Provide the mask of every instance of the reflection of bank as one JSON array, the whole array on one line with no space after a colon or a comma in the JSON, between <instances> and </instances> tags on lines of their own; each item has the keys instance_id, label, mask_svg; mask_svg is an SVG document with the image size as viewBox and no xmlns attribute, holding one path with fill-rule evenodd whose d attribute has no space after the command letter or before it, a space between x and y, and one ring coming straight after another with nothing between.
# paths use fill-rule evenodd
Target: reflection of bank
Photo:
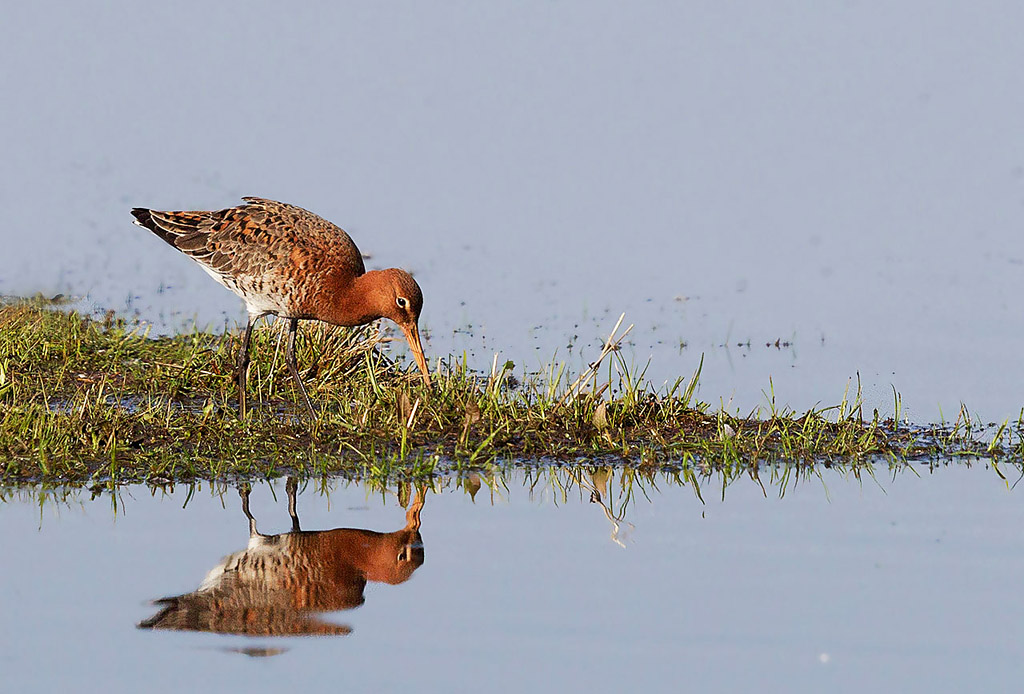
<instances>
[{"instance_id":1,"label":"reflection of bank","mask_svg":"<svg viewBox=\"0 0 1024 694\"><path fill-rule=\"evenodd\" d=\"M290 478L286 486L293 531L278 535L259 535L248 505L249 488L239 488L243 512L249 521L250 539L247 549L230 555L211 571L196 592L155 601L163 607L157 614L139 624L140 628L199 631L258 636L283 635L337 635L350 633L352 628L318 619L317 613L350 609L363 604L365 584L370 581L398 584L406 581L423 562L424 553L419 530L422 498L418 493L407 510L405 528L391 533L345 528L322 531L301 531L295 507L296 481Z\"/></svg>"}]
</instances>

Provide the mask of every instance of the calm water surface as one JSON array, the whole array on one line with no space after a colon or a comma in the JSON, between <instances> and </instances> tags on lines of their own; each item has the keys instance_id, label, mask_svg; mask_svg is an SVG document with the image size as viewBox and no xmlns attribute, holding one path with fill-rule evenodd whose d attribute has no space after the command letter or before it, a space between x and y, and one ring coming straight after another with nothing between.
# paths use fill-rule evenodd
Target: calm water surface
<instances>
[{"instance_id":1,"label":"calm water surface","mask_svg":"<svg viewBox=\"0 0 1024 694\"><path fill-rule=\"evenodd\" d=\"M1024 331L1019 304L1024 285L1024 91L1016 87L1024 57L1024 3L959 3L691 3L627 5L610 0L426 4L341 2L286 11L266 0L237 4L173 3L12 4L0 27L0 85L8 97L0 115L6 165L0 167L0 294L68 293L86 310L119 310L167 329L235 326L243 305L189 260L131 224L130 207L218 209L247 194L282 199L313 210L349 230L374 267L401 266L414 271L427 297L422 322L431 356L467 353L475 367L487 368L497 350L523 370L536 370L554 357L585 365L621 311L636 325L627 353L657 383L690 374L705 354L701 398L747 413L773 384L778 404L801 409L838 402L849 379L861 375L867 407L892 412L892 386L903 394L903 413L919 423L954 417L962 401L989 421L1018 416Z\"/></svg>"},{"instance_id":2,"label":"calm water surface","mask_svg":"<svg viewBox=\"0 0 1024 694\"><path fill-rule=\"evenodd\" d=\"M235 326L243 307L195 264L131 224L130 207L221 209L253 194L300 204L347 228L374 266L412 269L427 296L422 322L429 356L462 355L484 370L499 351L523 375L556 359L586 365L621 312L636 326L623 355L656 383L689 375L705 356L699 398L745 415L774 391L779 408L836 404L850 379L862 379L866 411L893 412L893 388L903 394L902 414L918 422L954 419L962 401L987 421L1018 417L1022 405L1020 355L1024 350L1024 90L1019 90L1024 4L901 2L623 4L619 2L345 3L287 8L262 0L237 5L184 0L168 3L8 3L0 27L0 130L7 133L0 175L0 295L67 294L85 311L117 310L166 330ZM662 480L623 503L618 472L597 504L576 487L564 498L546 481L528 492L522 474L494 493L447 484L425 494L417 528L397 500L354 485L301 489L297 501L302 530L356 529L273 541L224 565L291 563L321 577L324 551L332 557L329 585L293 578L277 589L210 572L250 540L236 489L122 489L116 498L9 491L0 505L0 688L13 691L321 690L392 691L1006 691L1021 681L1023 513L1018 494L990 468L912 469L857 481L833 471L785 490L765 481L707 482L701 492ZM284 482L252 489L250 510L265 534L290 530ZM150 619L156 625L339 630L337 637L260 637L136 628ZM294 613L285 598L299 590L326 614ZM371 540L396 562L387 573L362 547Z\"/></svg>"},{"instance_id":3,"label":"calm water surface","mask_svg":"<svg viewBox=\"0 0 1024 694\"><path fill-rule=\"evenodd\" d=\"M152 493L147 487L123 487L115 497L33 490L5 492L0 517L6 559L0 574L0 659L9 691L52 691L96 685L108 691L176 691L187 688L275 691L332 687L358 691L681 691L1009 691L1023 676L1024 602L1017 587L1024 574L1024 512L1016 491L991 468L982 464L854 475L831 471L783 485L765 469L760 480L705 478L699 491L662 477L649 481L623 479L623 472L515 474L503 481L441 482L420 496L373 492L358 484L300 485L296 511L303 531L350 528L329 534L306 532L303 549L294 536L264 540L248 559L294 567L289 579L275 584L272 570L257 581L237 553L222 576L210 572L248 545L249 527L236 488L217 486ZM260 532L270 534L292 530L284 482L254 486L250 506ZM162 625L226 631L335 631L331 636L255 636L137 628L169 606L151 600L182 595ZM331 611L295 611L298 604ZM206 579L206 596L194 593Z\"/></svg>"}]
</instances>

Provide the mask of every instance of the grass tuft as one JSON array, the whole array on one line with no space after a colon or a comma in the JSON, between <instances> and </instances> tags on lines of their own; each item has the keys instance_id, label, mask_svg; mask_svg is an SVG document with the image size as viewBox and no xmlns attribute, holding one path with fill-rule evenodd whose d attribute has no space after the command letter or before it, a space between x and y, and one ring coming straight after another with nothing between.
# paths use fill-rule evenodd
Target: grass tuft
<instances>
[{"instance_id":1,"label":"grass tuft","mask_svg":"<svg viewBox=\"0 0 1024 694\"><path fill-rule=\"evenodd\" d=\"M346 330L309 322L302 327L298 355L303 378L320 413L314 422L305 415L284 361L284 322L254 331L249 399L254 404L245 419L238 416L235 372L236 336L201 331L153 339L145 326L127 324L110 315L100 322L33 301L0 305L0 482L91 483L255 477L336 475L383 480L423 478L443 473L494 469L510 465L623 461L651 470L749 470L782 462L798 466L925 460L946 457L1021 460L1024 455L1024 421L1006 422L992 430L974 421L965 407L952 425L914 427L895 418L863 417L860 392L846 393L839 405L799 413L775 406L772 394L768 411L739 418L695 399L702 362L691 376L659 390L645 379L644 370L628 366L617 347L624 334L613 331L597 361L574 380L563 364L552 363L543 373L516 377L513 362L494 363L489 373L472 372L464 357L439 358L432 389L387 357L374 329Z\"/></svg>"}]
</instances>

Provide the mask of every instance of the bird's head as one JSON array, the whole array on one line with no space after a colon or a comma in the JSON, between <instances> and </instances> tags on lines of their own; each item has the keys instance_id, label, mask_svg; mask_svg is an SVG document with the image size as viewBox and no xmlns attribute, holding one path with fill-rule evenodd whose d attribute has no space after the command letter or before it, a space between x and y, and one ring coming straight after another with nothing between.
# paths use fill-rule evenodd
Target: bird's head
<instances>
[{"instance_id":1,"label":"bird's head","mask_svg":"<svg viewBox=\"0 0 1024 694\"><path fill-rule=\"evenodd\" d=\"M423 303L423 296L419 286L410 274L400 269L393 268L382 271L383 280L380 284L382 290L378 296L383 303L379 308L382 316L395 322L405 335L416 362L423 376L424 381L429 387L430 377L418 330L418 321Z\"/></svg>"}]
</instances>

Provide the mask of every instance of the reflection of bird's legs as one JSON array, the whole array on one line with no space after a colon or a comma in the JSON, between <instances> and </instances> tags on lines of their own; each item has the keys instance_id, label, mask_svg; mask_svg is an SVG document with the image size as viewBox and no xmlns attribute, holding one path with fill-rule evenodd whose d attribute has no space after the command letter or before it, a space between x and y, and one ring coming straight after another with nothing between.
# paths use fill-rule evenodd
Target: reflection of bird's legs
<instances>
[{"instance_id":1,"label":"reflection of bird's legs","mask_svg":"<svg viewBox=\"0 0 1024 694\"><path fill-rule=\"evenodd\" d=\"M301 530L296 508L297 479L293 477L289 477L286 482L286 491L288 499L288 511L292 521L292 532L300 532Z\"/></svg>"},{"instance_id":2,"label":"reflection of bird's legs","mask_svg":"<svg viewBox=\"0 0 1024 694\"><path fill-rule=\"evenodd\" d=\"M252 515L249 508L249 496L251 490L249 484L241 484L238 489L242 502L242 509L249 522L249 526L250 538L258 535L255 518Z\"/></svg>"}]
</instances>

